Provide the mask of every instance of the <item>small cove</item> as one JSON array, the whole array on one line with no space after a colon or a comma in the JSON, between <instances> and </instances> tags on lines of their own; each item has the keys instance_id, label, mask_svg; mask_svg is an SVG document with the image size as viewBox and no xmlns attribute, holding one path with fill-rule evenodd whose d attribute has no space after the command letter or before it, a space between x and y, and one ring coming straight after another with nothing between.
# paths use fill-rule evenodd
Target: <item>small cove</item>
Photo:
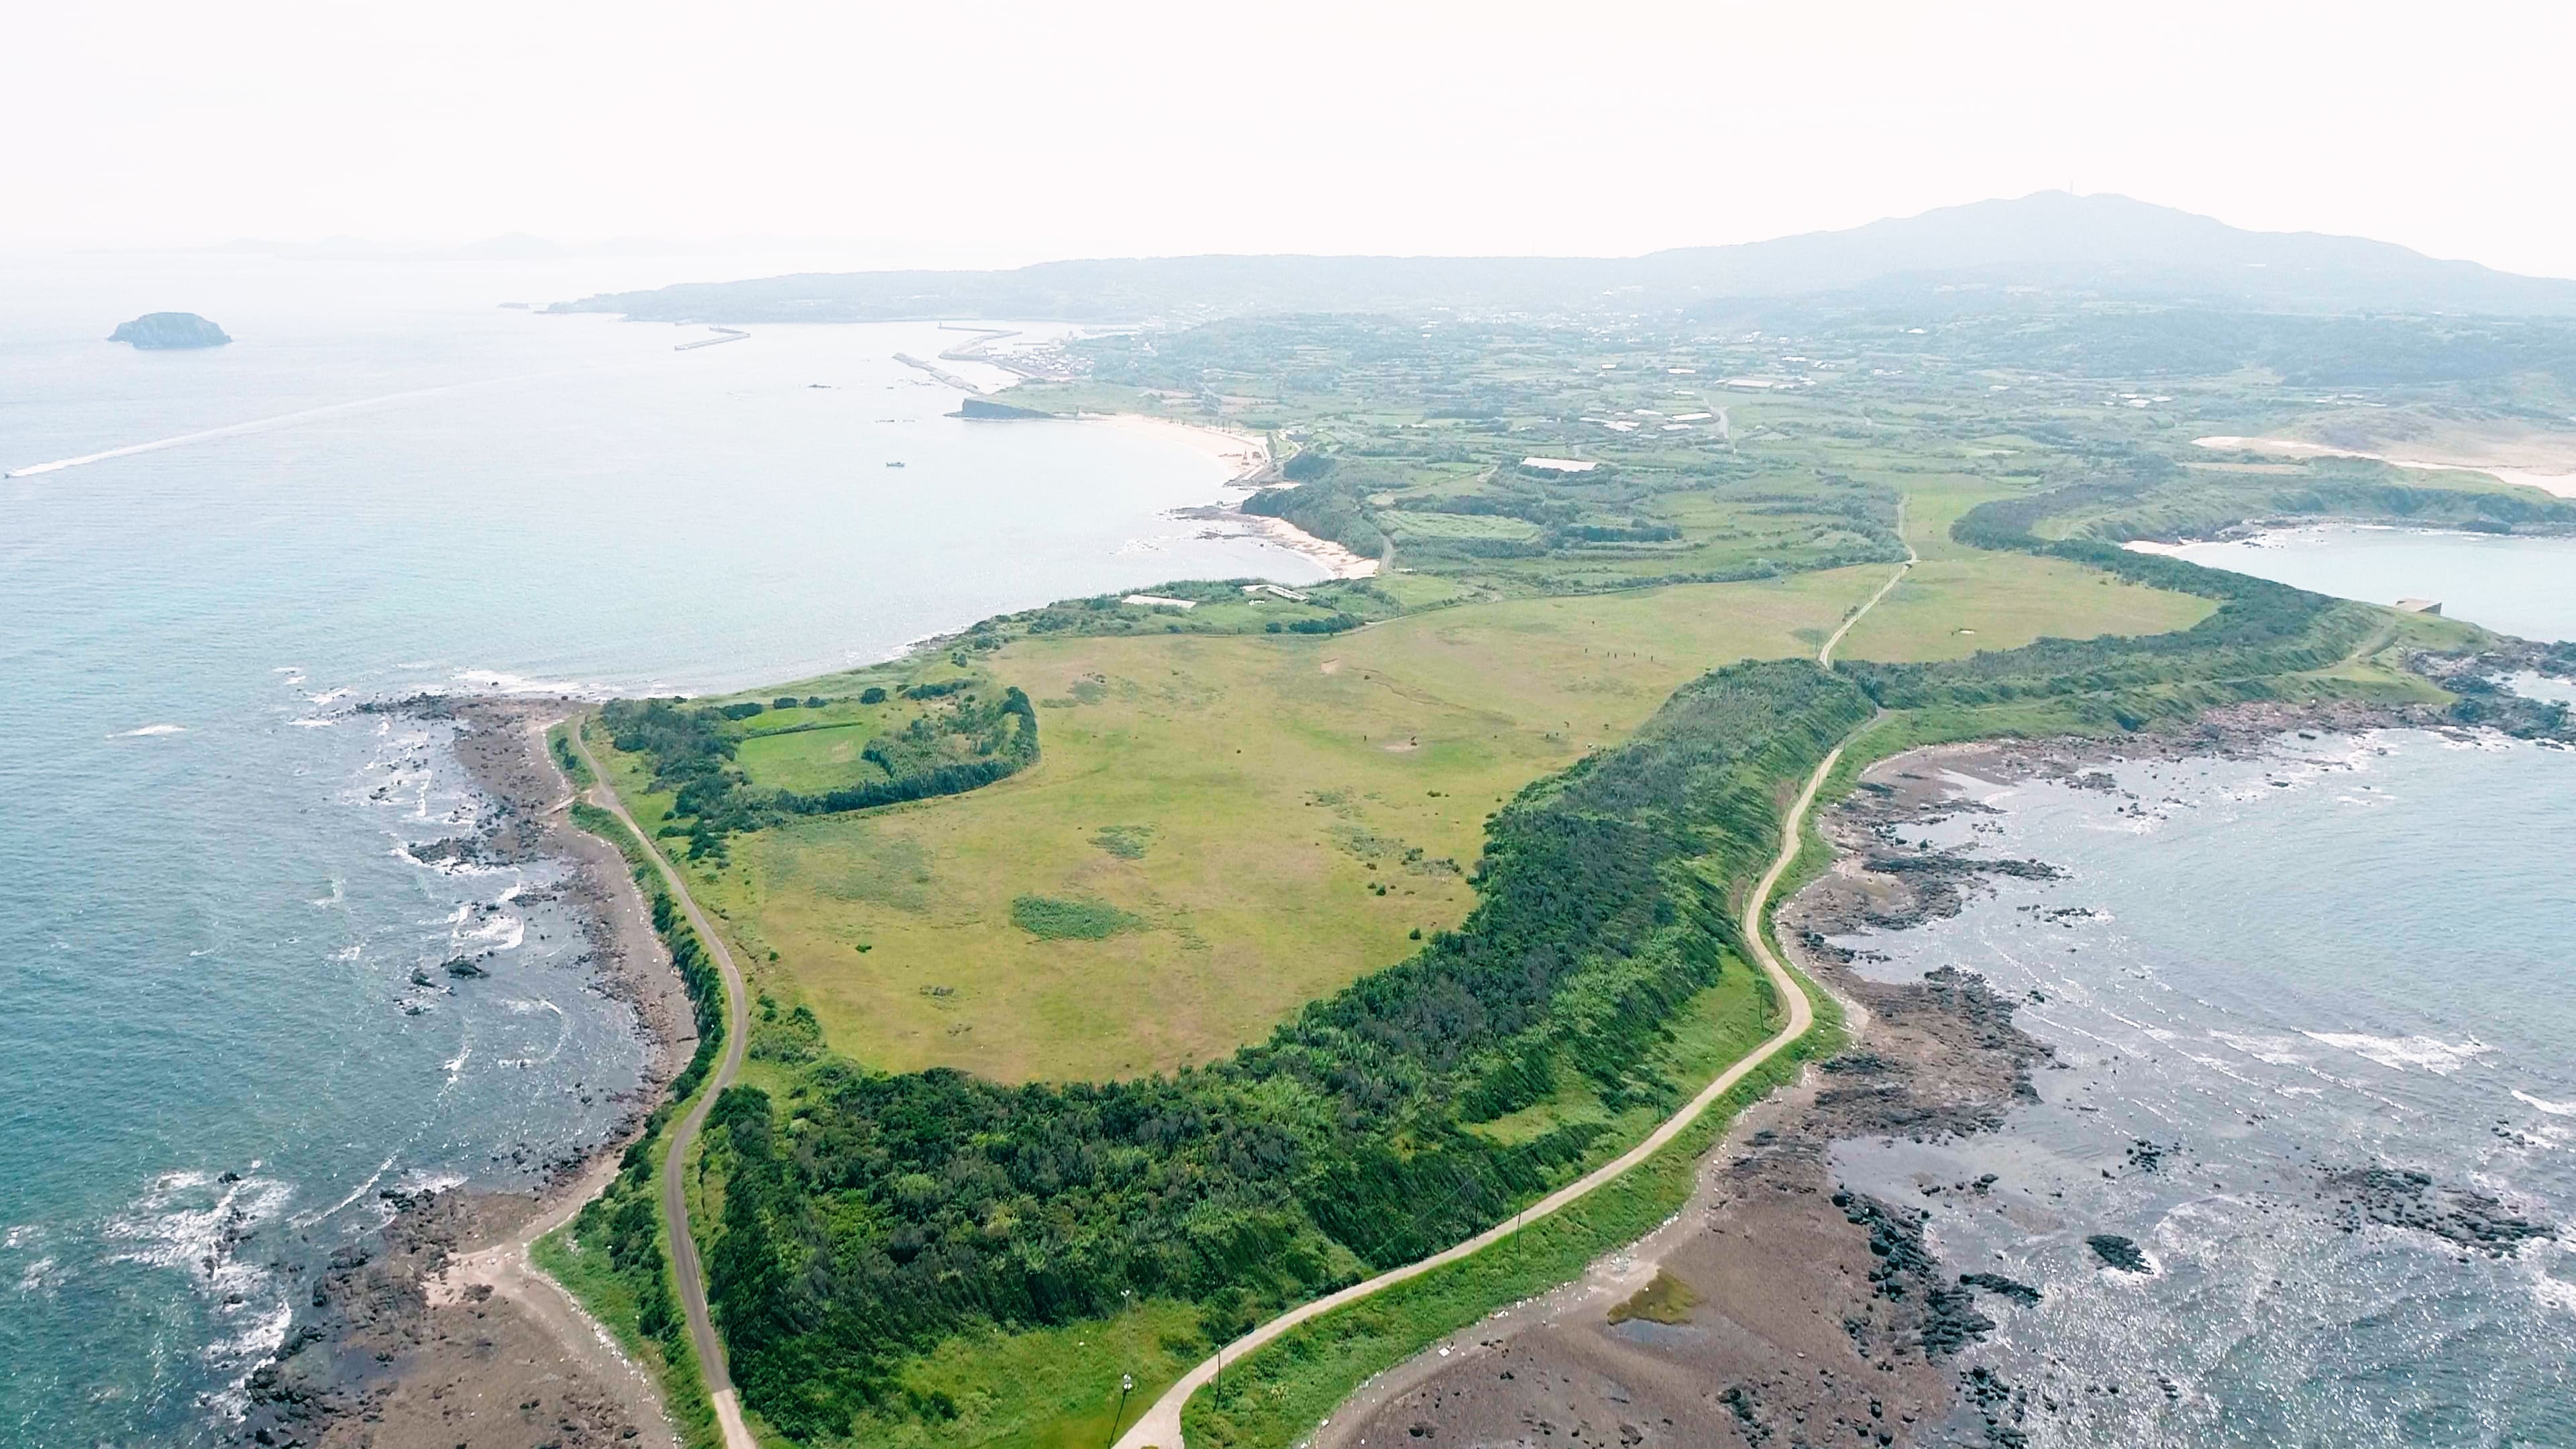
<instances>
[{"instance_id":1,"label":"small cove","mask_svg":"<svg viewBox=\"0 0 2576 1449\"><path fill-rule=\"evenodd\" d=\"M2170 551L2194 563L2241 572L2316 591L2383 605L2412 597L2440 602L2445 615L2540 642L2576 639L2576 537L2493 535L2337 524L2268 530L2249 539L2185 544Z\"/></svg>"}]
</instances>

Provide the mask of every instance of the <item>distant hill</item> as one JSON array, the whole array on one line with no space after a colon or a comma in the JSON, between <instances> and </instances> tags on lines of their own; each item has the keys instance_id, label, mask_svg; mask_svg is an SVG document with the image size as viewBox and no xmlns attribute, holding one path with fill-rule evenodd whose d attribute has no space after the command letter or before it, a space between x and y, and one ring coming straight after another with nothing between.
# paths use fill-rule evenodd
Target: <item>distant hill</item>
<instances>
[{"instance_id":1,"label":"distant hill","mask_svg":"<svg viewBox=\"0 0 2576 1449\"><path fill-rule=\"evenodd\" d=\"M183 312L155 312L120 324L107 340L128 343L140 349L158 350L214 347L227 344L233 340L216 324L196 314Z\"/></svg>"},{"instance_id":2,"label":"distant hill","mask_svg":"<svg viewBox=\"0 0 2576 1449\"><path fill-rule=\"evenodd\" d=\"M1818 232L1741 245L1653 253L1636 261L1647 290L1748 298L1855 292L1896 294L1977 286L2020 286L2125 299L2267 305L2293 309L2576 315L2576 281L2516 275L2469 262L2439 260L2391 243L2323 234L2249 231L2192 213L2114 195L2081 196L2049 190L2017 199L1978 202L1836 232Z\"/></svg>"},{"instance_id":3,"label":"distant hill","mask_svg":"<svg viewBox=\"0 0 2576 1449\"><path fill-rule=\"evenodd\" d=\"M595 296L548 310L617 313L644 320L732 322L901 320L947 316L1112 321L1283 311L1587 312L1685 309L1727 302L1811 297L1871 301L2020 289L2083 297L2290 310L2576 315L2576 281L2520 276L2361 238L2242 230L2203 216L2120 197L2051 191L1942 209L1845 230L1618 259L1223 256L1062 261L1003 271L808 274Z\"/></svg>"}]
</instances>

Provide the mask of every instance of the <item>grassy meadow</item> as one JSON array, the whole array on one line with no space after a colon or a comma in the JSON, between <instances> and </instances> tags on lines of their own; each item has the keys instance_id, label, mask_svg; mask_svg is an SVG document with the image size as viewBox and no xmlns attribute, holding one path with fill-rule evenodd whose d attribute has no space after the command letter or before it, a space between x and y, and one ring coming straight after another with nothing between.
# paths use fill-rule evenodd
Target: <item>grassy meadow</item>
<instances>
[{"instance_id":1,"label":"grassy meadow","mask_svg":"<svg viewBox=\"0 0 2576 1449\"><path fill-rule=\"evenodd\" d=\"M965 795L856 814L810 817L735 838L731 865L692 864L765 990L811 1009L832 1049L888 1071L951 1065L1006 1080L1097 1079L1205 1061L1261 1036L1300 1006L1409 953L1416 938L1464 918L1486 814L1520 787L1622 737L1684 681L1724 662L1804 653L1887 576L1874 564L1764 581L1454 605L1327 637L1194 634L1022 639L977 662L997 686L1016 685L1038 703L1044 758L1023 774ZM1934 561L1953 577L1913 623L1870 636L1876 612L1853 634L1909 658L1945 657L1953 618L1974 619L1978 642L2005 648L2043 632L2145 632L2191 622L2206 601L2057 577L2075 565L2001 553ZM829 724L746 739L741 759L757 780L828 789L866 741L863 724ZM1029 898L1110 912L1121 925L1094 933L1030 929ZM835 705L761 716L771 731ZM1880 612L1910 601L1911 581Z\"/></svg>"},{"instance_id":2,"label":"grassy meadow","mask_svg":"<svg viewBox=\"0 0 2576 1449\"><path fill-rule=\"evenodd\" d=\"M689 845L679 865L750 973L752 1058L743 1077L808 1162L839 1132L911 1131L940 1113L882 1116L853 1076L952 1067L991 1082L1208 1088L1212 1072L1137 1079L1221 1061L1361 978L1437 955L1480 898L1470 884L1498 808L1592 755L1649 756L1662 728L1638 731L1681 687L1721 664L1809 656L1914 547L1921 562L1843 641L1843 675L1915 690L1858 698L1834 795L1870 760L1916 744L2008 734L2107 733L2252 698L2446 702L2405 654L2475 645L2476 632L2443 620L2310 621L2330 641L2282 668L2269 635L2208 639L2277 597L2216 620L2200 654L2043 647L2025 679L1977 656L2051 640L2175 633L2211 619L2218 599L2133 582L2122 558L2041 543L2163 535L2277 511L2521 523L2565 511L2492 486L2431 490L2369 462L2240 460L2192 448L2192 436L2272 430L2286 405L2240 375L2158 384L2142 399L2083 372L2080 351L2035 352L2023 318L1939 329L1856 320L1823 341L1717 328L1450 326L1312 316L1087 339L1088 374L1013 394L1038 407L1139 411L1263 428L1303 490L1272 512L1392 565L1384 574L1280 596L1227 583L1165 583L1192 611L1071 599L974 625L927 654L739 697L719 727L738 817L676 809L679 774L589 737L641 825ZM1068 1449L1115 1437L1119 1373L1135 1374L1129 1416L1247 1318L1246 1302L1137 1278L1134 1301L982 1310L894 1367L846 1428L807 1426L804 1442ZM1291 1444L1360 1381L1504 1302L1558 1283L1676 1209L1724 1116L1797 1068L1784 1056L1646 1166L1527 1235L1291 1334L1189 1406L1193 1444ZM701 1236L809 1248L815 1225L888 1254L974 1175L926 1169L869 1196L839 1177L806 1181L726 1147L691 1173ZM1564 1069L1582 1052L1555 1047L1555 1075L1452 1133L1478 1152L1583 1138L1550 1174L1608 1158L1669 1107ZM1123 1204L1105 1168L1067 1158L940 1243L1021 1243L1088 1283ZM1767 1033L1776 1004L1731 953L1715 984L1658 1006L1658 1039L1622 1045L1663 1085L1701 1084ZM1035 714L1037 751L1005 777L863 810L824 797L994 758L999 700ZM1971 547L1951 534L1970 509L2043 495L2060 501L2027 542ZM1744 371L1798 384L1749 397L1714 381ZM1394 1183L1421 1140L1352 1171ZM1830 859L1811 820L1807 846L1782 894ZM1573 476L1528 465L1528 456L1595 462ZM1830 1001L1825 1022L1797 1058L1840 1040ZM548 1248L578 1278L581 1243ZM1697 798L1670 775L1651 799ZM2116 663L2117 685L2080 683Z\"/></svg>"}]
</instances>

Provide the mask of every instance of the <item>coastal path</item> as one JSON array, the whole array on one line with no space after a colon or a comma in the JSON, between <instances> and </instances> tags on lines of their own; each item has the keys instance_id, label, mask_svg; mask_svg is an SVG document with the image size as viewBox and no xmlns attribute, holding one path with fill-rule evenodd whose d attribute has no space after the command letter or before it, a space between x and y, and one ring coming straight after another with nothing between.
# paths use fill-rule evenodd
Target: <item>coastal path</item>
<instances>
[{"instance_id":1,"label":"coastal path","mask_svg":"<svg viewBox=\"0 0 2576 1449\"><path fill-rule=\"evenodd\" d=\"M663 1210L669 1230L672 1266L696 1355L727 1449L760 1449L742 1418L738 1396L730 1379L723 1348L709 1316L696 1240L690 1226L685 1177L685 1160L717 1096L734 1081L743 1060L747 1034L744 979L723 936L713 929L671 862L629 814L588 745L578 719L566 734L597 782L591 789L591 802L611 812L641 845L658 870L683 913L717 963L725 992L725 1044L723 1054L690 1108L673 1130L662 1172Z\"/></svg>"},{"instance_id":2,"label":"coastal path","mask_svg":"<svg viewBox=\"0 0 2576 1449\"><path fill-rule=\"evenodd\" d=\"M1772 893L1800 852L1804 820L1819 790L1839 762L1845 746L1836 745L1815 768L1784 819L1780 849L1749 897L1744 916L1744 940L1789 1014L1781 1029L1723 1072L1639 1143L1618 1157L1533 1204L1510 1219L1446 1249L1289 1310L1226 1344L1171 1385L1115 1443L1115 1449L1183 1449L1182 1412L1190 1397L1216 1378L1226 1360L1241 1360L1300 1325L1479 1252L1578 1201L1643 1163L1693 1124L1750 1073L1804 1036L1813 1027L1813 1009L1808 997L1771 948L1763 922ZM1824 642L1817 654L1819 664L1830 668L1832 652L1862 616L1894 590L1920 559L1909 543L1907 561ZM1897 528L1902 537L1902 505Z\"/></svg>"}]
</instances>

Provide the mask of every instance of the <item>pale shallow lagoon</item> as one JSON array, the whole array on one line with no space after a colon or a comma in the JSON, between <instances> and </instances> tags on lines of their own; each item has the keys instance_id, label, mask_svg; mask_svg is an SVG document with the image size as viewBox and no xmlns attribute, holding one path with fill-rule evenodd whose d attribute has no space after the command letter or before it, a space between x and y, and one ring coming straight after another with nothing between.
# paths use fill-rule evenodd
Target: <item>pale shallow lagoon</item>
<instances>
[{"instance_id":1,"label":"pale shallow lagoon","mask_svg":"<svg viewBox=\"0 0 2576 1449\"><path fill-rule=\"evenodd\" d=\"M2494 535L2335 525L2274 530L2244 541L2190 543L2170 552L2194 563L2249 574L2324 593L2387 605L2409 597L2440 601L2444 614L2522 637L2546 641L2576 639L2576 538Z\"/></svg>"}]
</instances>

